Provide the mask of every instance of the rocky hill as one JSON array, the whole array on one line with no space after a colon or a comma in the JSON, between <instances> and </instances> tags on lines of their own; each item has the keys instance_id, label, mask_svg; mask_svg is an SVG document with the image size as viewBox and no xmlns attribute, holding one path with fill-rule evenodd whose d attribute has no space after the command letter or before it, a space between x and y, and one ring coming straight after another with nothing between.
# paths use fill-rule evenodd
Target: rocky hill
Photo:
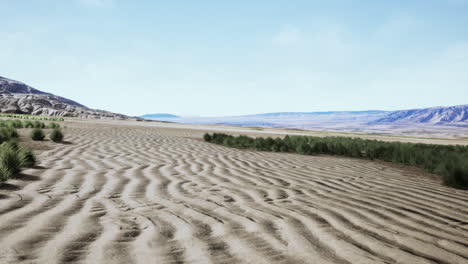
<instances>
[{"instance_id":1,"label":"rocky hill","mask_svg":"<svg viewBox=\"0 0 468 264\"><path fill-rule=\"evenodd\" d=\"M13 113L39 115L71 117L113 119L129 119L130 117L120 114L113 113L108 111L91 109L75 101L52 94L40 91L20 82L2 77L0 75L0 112L5 113Z\"/></svg>"}]
</instances>

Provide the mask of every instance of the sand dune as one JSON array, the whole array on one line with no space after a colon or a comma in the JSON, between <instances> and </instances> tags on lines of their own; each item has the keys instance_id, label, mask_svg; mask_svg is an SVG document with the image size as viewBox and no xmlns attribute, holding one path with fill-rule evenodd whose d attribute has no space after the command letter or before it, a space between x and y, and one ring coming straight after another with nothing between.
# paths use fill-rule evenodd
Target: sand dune
<instances>
[{"instance_id":1,"label":"sand dune","mask_svg":"<svg viewBox=\"0 0 468 264\"><path fill-rule=\"evenodd\" d=\"M40 153L40 167L25 170L23 176L0 187L0 263L448 263L468 263L468 192L442 186L437 179L418 170L371 161L319 156L306 156L231 149L201 141L203 130L197 130L144 126L117 126L113 124L69 123L66 130L67 140L73 144L51 144L51 149Z\"/></svg>"}]
</instances>

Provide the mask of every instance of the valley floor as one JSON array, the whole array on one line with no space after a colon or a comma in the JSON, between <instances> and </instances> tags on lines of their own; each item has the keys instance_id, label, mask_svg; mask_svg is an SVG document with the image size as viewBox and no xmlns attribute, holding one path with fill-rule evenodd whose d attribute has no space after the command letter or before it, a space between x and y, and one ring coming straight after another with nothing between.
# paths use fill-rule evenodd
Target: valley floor
<instances>
[{"instance_id":1,"label":"valley floor","mask_svg":"<svg viewBox=\"0 0 468 264\"><path fill-rule=\"evenodd\" d=\"M73 122L66 124L66 139L71 144L53 144L39 155L39 166L25 171L21 177L0 186L0 263L354 263L468 263L468 192L442 186L437 178L419 170L377 162L343 158L248 151L227 148L201 141L204 130L133 122L129 124Z\"/></svg>"}]
</instances>

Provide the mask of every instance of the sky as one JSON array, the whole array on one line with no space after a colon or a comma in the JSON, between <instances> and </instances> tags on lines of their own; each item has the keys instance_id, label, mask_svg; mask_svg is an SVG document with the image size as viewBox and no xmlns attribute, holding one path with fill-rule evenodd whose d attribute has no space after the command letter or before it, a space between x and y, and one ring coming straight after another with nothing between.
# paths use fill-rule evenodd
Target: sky
<instances>
[{"instance_id":1,"label":"sky","mask_svg":"<svg viewBox=\"0 0 468 264\"><path fill-rule=\"evenodd\" d=\"M89 107L132 115L155 113L169 113L188 116L224 116L286 111L291 112L356 110L392 110L468 104L468 0L316 0L243 0L229 1L207 0L137 0L0 0L0 76L21 81L35 88L77 101Z\"/></svg>"}]
</instances>

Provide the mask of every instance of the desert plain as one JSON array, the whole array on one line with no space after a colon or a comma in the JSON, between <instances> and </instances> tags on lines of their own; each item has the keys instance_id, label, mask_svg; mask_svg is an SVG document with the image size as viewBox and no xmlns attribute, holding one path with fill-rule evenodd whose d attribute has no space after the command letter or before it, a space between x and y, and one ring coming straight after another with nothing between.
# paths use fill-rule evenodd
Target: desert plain
<instances>
[{"instance_id":1,"label":"desert plain","mask_svg":"<svg viewBox=\"0 0 468 264\"><path fill-rule=\"evenodd\" d=\"M20 176L0 186L0 263L275 263L468 263L468 191L443 186L437 176L416 168L374 161L328 156L312 156L234 149L203 142L202 137L205 132L220 131L253 135L282 136L287 133L279 130L180 125L164 123L127 121L82 121L65 122L66 143L45 142L35 146L38 154L38 166L24 170ZM384 140L448 144L468 144L468 139L404 138L368 135L364 136Z\"/></svg>"}]
</instances>

